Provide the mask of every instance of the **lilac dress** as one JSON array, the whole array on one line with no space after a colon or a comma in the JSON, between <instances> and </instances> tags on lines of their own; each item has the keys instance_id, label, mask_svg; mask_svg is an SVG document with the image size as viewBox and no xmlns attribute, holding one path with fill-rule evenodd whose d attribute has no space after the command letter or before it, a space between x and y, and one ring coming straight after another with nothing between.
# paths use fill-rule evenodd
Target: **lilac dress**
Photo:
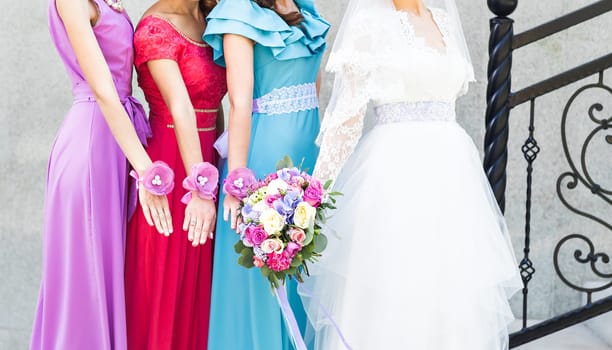
<instances>
[{"instance_id":1,"label":"lilac dress","mask_svg":"<svg viewBox=\"0 0 612 350\"><path fill-rule=\"evenodd\" d=\"M112 349L117 350L126 349L126 335L124 289L124 246L128 205L128 162L117 144L83 75L55 6L55 0L49 0L49 22L51 37L68 72L72 85L73 103L56 137L49 160L44 219L43 266L41 285L30 349ZM127 14L114 11L103 0L95 0L101 14L93 30L110 69L120 98L135 126L143 143L149 130L144 110L131 96L133 53L133 28Z\"/></svg>"}]
</instances>

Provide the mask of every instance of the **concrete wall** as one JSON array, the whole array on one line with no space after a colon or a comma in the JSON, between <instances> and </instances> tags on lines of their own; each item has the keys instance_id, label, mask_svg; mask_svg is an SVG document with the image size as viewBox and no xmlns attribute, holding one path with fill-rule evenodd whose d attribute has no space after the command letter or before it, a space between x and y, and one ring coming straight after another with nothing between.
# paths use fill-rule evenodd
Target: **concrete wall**
<instances>
[{"instance_id":1,"label":"concrete wall","mask_svg":"<svg viewBox=\"0 0 612 350\"><path fill-rule=\"evenodd\" d=\"M70 103L69 85L64 70L49 39L46 24L47 0L15 1L1 0L3 12L1 17L0 48L2 54L0 94L1 103L0 154L0 194L3 202L0 217L0 349L23 349L27 347L38 290L41 268L41 237L44 182L47 158L53 138ZM579 305L580 295L571 291L560 282L552 267L552 252L555 244L563 236L570 233L584 233L592 237L599 251L612 253L612 232L586 219L576 216L563 207L555 193L556 178L569 167L560 147L560 118L565 102L580 83L538 100L535 134L542 148L534 173L534 203L532 229L532 257L537 271L531 286L530 296L531 318L543 318ZM520 50L515 57L514 87L519 88L612 51L609 32L612 25L612 16L608 14L594 21ZM484 0L458 0L476 71L478 82L472 85L470 93L458 102L460 120L480 148L483 140L483 124L489 13ZM528 108L520 107L512 115L507 215L517 254L522 250L525 180L524 171L525 163L519 149L527 134ZM591 2L586 0L547 0L543 1L522 1L515 15L517 33ZM589 151L588 163L592 174L604 187L612 187L611 163L612 149L600 136ZM587 191L579 188L570 196L580 205L612 221L611 207L598 200ZM583 111L578 109L568 132L574 151L594 126L588 122ZM321 11L334 25L339 23L346 0L318 0ZM581 283L592 279L585 268L571 262L569 255L562 265ZM153 1L126 0L128 9L135 21ZM598 100L606 103L606 116L610 115L612 96L599 93ZM331 84L330 77L325 77L323 94L325 105ZM474 266L474 278L478 278L478 266ZM609 85L612 73L608 73L606 79ZM585 107L587 102L581 101L580 106Z\"/></svg>"}]
</instances>

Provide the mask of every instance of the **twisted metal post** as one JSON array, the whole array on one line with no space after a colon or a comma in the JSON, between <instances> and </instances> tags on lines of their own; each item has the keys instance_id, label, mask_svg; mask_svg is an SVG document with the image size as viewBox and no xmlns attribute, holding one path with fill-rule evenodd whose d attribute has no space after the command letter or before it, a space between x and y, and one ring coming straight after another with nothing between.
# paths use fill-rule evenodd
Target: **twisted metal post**
<instances>
[{"instance_id":1,"label":"twisted metal post","mask_svg":"<svg viewBox=\"0 0 612 350\"><path fill-rule=\"evenodd\" d=\"M487 106L485 120L486 125L484 169L501 210L505 211L506 169L508 157L508 138L509 134L508 121L510 110L512 51L513 29L513 19L507 18L516 8L518 0L487 0L488 7L497 17L491 19L490 24L491 33L489 44L488 82L487 89Z\"/></svg>"}]
</instances>

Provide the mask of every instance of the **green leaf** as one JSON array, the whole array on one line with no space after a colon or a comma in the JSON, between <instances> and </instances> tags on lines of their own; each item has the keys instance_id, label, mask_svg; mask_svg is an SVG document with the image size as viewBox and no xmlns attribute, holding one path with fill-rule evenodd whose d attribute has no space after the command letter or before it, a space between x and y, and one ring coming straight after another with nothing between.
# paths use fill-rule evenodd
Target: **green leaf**
<instances>
[{"instance_id":1,"label":"green leaf","mask_svg":"<svg viewBox=\"0 0 612 350\"><path fill-rule=\"evenodd\" d=\"M239 240L234 246L235 252L239 254L241 254L242 250L246 248L246 247L242 241L243 240Z\"/></svg>"},{"instance_id":2,"label":"green leaf","mask_svg":"<svg viewBox=\"0 0 612 350\"><path fill-rule=\"evenodd\" d=\"M260 269L263 275L268 278L270 275L271 271L268 267L264 265L261 269Z\"/></svg>"},{"instance_id":3,"label":"green leaf","mask_svg":"<svg viewBox=\"0 0 612 350\"><path fill-rule=\"evenodd\" d=\"M314 236L314 230L312 229L308 229L306 232L306 236L303 243L303 246L305 246L309 245L312 241Z\"/></svg>"},{"instance_id":4,"label":"green leaf","mask_svg":"<svg viewBox=\"0 0 612 350\"><path fill-rule=\"evenodd\" d=\"M250 257L252 259L254 255L254 254L251 248L246 247L239 253L243 256Z\"/></svg>"},{"instance_id":5,"label":"green leaf","mask_svg":"<svg viewBox=\"0 0 612 350\"><path fill-rule=\"evenodd\" d=\"M240 256L238 260L238 263L242 266L246 268L250 268L254 267L253 261L252 257L242 256Z\"/></svg>"},{"instance_id":6,"label":"green leaf","mask_svg":"<svg viewBox=\"0 0 612 350\"><path fill-rule=\"evenodd\" d=\"M315 242L315 246L314 251L317 253L322 253L325 249L327 247L328 241L327 237L323 234L321 234L317 236Z\"/></svg>"},{"instance_id":7,"label":"green leaf","mask_svg":"<svg viewBox=\"0 0 612 350\"><path fill-rule=\"evenodd\" d=\"M279 282L277 277L275 273L270 273L268 277L273 289L277 289L279 285Z\"/></svg>"},{"instance_id":8,"label":"green leaf","mask_svg":"<svg viewBox=\"0 0 612 350\"><path fill-rule=\"evenodd\" d=\"M277 162L276 169L277 170L279 170L285 168L290 168L294 167L294 165L291 159L288 155L285 155L284 158Z\"/></svg>"},{"instance_id":9,"label":"green leaf","mask_svg":"<svg viewBox=\"0 0 612 350\"><path fill-rule=\"evenodd\" d=\"M323 188L324 190L328 190L331 185L333 181L330 179L328 180L324 183Z\"/></svg>"},{"instance_id":10,"label":"green leaf","mask_svg":"<svg viewBox=\"0 0 612 350\"><path fill-rule=\"evenodd\" d=\"M296 267L301 265L302 263L302 259L297 256L295 256L291 264L292 267Z\"/></svg>"}]
</instances>

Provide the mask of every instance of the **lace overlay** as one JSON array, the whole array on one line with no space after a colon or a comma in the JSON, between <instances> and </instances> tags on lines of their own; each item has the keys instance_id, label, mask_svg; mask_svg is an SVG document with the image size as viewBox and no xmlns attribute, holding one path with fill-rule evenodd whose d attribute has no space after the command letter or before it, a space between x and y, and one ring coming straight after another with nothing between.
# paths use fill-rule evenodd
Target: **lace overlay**
<instances>
[{"instance_id":1,"label":"lace overlay","mask_svg":"<svg viewBox=\"0 0 612 350\"><path fill-rule=\"evenodd\" d=\"M432 17L440 32L445 45L444 51L428 46L423 38L417 34L408 14L397 11L393 13L366 11L356 14L346 28L354 39L332 53L326 70L336 73L331 102L325 113L319 137L317 141L321 148L313 174L321 180L335 180L346 161L353 152L361 137L367 105L372 101L377 107L377 124L422 120L455 120L454 102L465 86L469 65L458 52L449 31L449 17L442 9L430 8ZM381 18L391 19L375 26L364 26L363 23L372 23Z\"/></svg>"},{"instance_id":2,"label":"lace overlay","mask_svg":"<svg viewBox=\"0 0 612 350\"><path fill-rule=\"evenodd\" d=\"M273 115L293 113L318 108L319 104L316 89L316 83L306 83L303 84L279 88L272 90L271 92L253 100L253 113L257 113Z\"/></svg>"},{"instance_id":3,"label":"lace overlay","mask_svg":"<svg viewBox=\"0 0 612 350\"><path fill-rule=\"evenodd\" d=\"M317 141L320 146L320 152L313 173L314 177L324 181L331 180L335 181L343 165L352 153L361 137L368 100L367 76L358 74L355 70L347 69L344 74L346 79L336 80L335 93L341 94L337 104L333 110L333 116L328 108L325 114L321 132ZM335 124L334 121L343 121L339 124Z\"/></svg>"}]
</instances>

